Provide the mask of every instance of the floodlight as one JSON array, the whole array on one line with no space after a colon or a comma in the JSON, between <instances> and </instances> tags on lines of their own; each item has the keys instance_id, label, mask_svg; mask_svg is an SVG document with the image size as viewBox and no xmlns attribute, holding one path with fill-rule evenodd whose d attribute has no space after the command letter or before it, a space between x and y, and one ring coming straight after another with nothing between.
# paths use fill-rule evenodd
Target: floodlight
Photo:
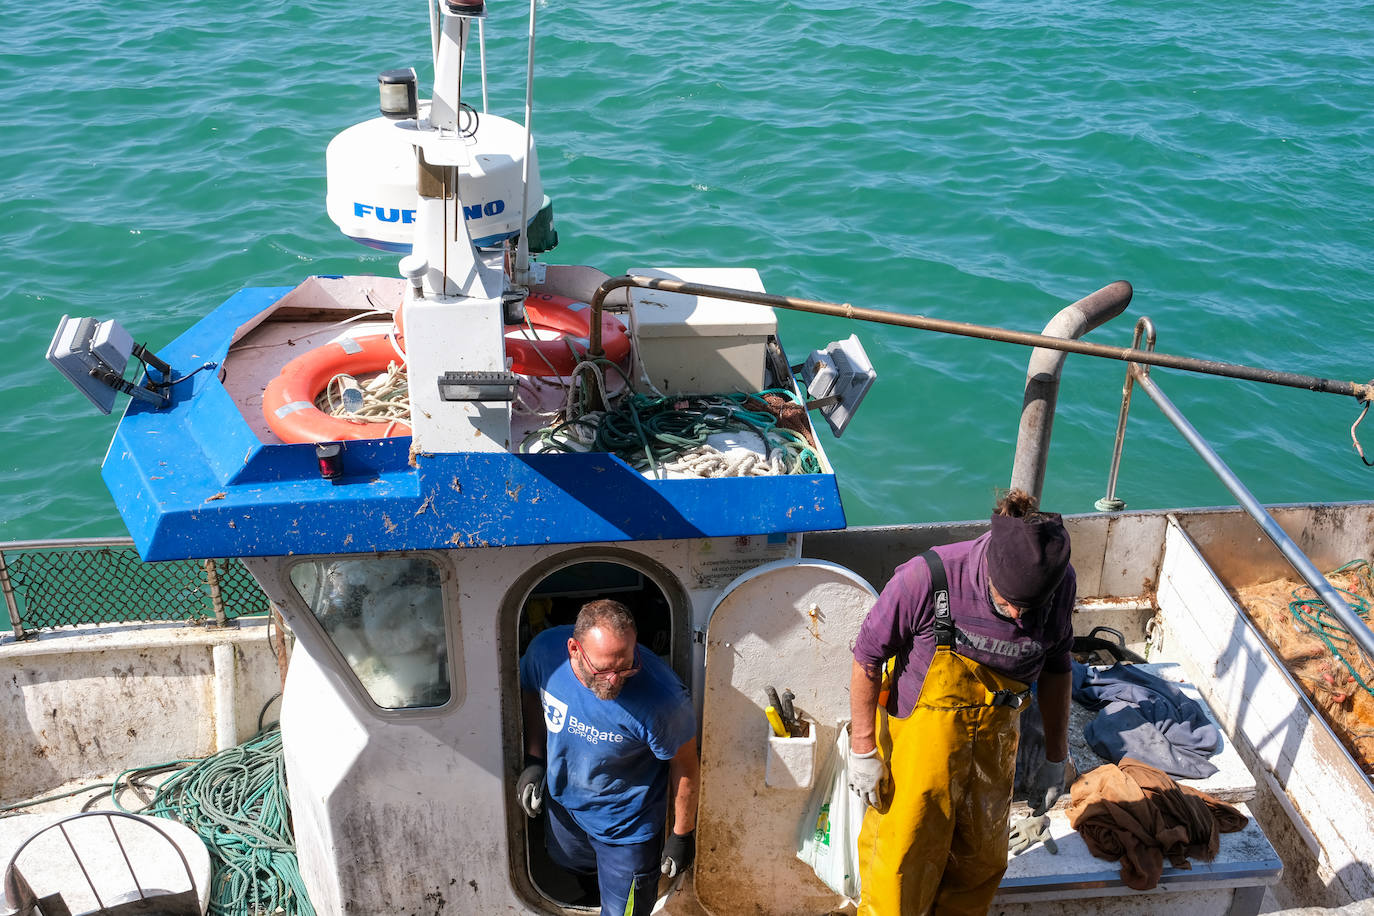
<instances>
[{"instance_id":1,"label":"floodlight","mask_svg":"<svg viewBox=\"0 0 1374 916\"><path fill-rule=\"evenodd\" d=\"M847 340L831 342L824 349L813 351L802 365L794 368L807 388L808 409L819 409L835 436L840 437L865 395L876 379L876 374L857 335L851 335Z\"/></svg>"},{"instance_id":2,"label":"floodlight","mask_svg":"<svg viewBox=\"0 0 1374 916\"><path fill-rule=\"evenodd\" d=\"M386 117L393 120L412 119L418 117L417 77L414 68L387 70L379 74L380 111Z\"/></svg>"},{"instance_id":3,"label":"floodlight","mask_svg":"<svg viewBox=\"0 0 1374 916\"><path fill-rule=\"evenodd\" d=\"M170 367L140 344L135 344L131 336L114 320L98 321L93 318L73 318L63 315L47 352L47 359L104 414L110 414L117 393L122 392L160 407L168 404L169 396L164 389L170 382ZM162 374L163 382L147 381L142 387L123 379L131 354Z\"/></svg>"}]
</instances>

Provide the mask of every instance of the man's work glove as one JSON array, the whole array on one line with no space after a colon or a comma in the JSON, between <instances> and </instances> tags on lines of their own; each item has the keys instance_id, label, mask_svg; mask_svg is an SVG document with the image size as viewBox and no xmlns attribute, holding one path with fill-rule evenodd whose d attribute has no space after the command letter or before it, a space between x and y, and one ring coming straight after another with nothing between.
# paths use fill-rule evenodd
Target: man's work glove
<instances>
[{"instance_id":1,"label":"man's work glove","mask_svg":"<svg viewBox=\"0 0 1374 916\"><path fill-rule=\"evenodd\" d=\"M878 751L876 747L868 752L860 754L853 751L851 746L848 759L848 787L857 794L871 807L879 807L880 785L884 776L885 764L877 755Z\"/></svg>"},{"instance_id":2,"label":"man's work glove","mask_svg":"<svg viewBox=\"0 0 1374 916\"><path fill-rule=\"evenodd\" d=\"M1012 823L1009 840L1009 853L1016 856L1029 849L1038 842L1042 842L1049 854L1057 854L1057 845L1050 833L1048 815L1024 817Z\"/></svg>"},{"instance_id":3,"label":"man's work glove","mask_svg":"<svg viewBox=\"0 0 1374 916\"><path fill-rule=\"evenodd\" d=\"M695 834L694 830L681 835L672 832L665 844L661 866L661 873L671 879L684 872L693 865L695 854Z\"/></svg>"},{"instance_id":4,"label":"man's work glove","mask_svg":"<svg viewBox=\"0 0 1374 916\"><path fill-rule=\"evenodd\" d=\"M1028 786L1027 801L1032 807L1032 815L1037 817L1046 814L1066 791L1066 771L1068 762L1067 758L1057 762L1046 761L1041 764Z\"/></svg>"},{"instance_id":5,"label":"man's work glove","mask_svg":"<svg viewBox=\"0 0 1374 916\"><path fill-rule=\"evenodd\" d=\"M517 785L517 800L527 817L534 818L541 813L544 799L546 767L544 761L531 755L526 755L526 764L519 777Z\"/></svg>"}]
</instances>

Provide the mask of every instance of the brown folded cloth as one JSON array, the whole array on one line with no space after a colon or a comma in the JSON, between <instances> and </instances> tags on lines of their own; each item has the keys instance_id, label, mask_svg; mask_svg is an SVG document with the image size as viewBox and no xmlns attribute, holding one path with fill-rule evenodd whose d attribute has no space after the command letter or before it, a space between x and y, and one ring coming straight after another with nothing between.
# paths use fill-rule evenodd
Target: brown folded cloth
<instances>
[{"instance_id":1,"label":"brown folded cloth","mask_svg":"<svg viewBox=\"0 0 1374 916\"><path fill-rule=\"evenodd\" d=\"M1180 785L1166 773L1127 756L1117 765L1105 764L1079 777L1071 788L1071 802L1067 809L1070 821L1095 857L1121 861L1121 880L1131 888L1145 891L1156 886L1162 873L1165 858L1176 868L1189 869L1188 857L1210 862L1218 853L1220 832L1236 832L1244 827L1248 819L1235 808L1193 788Z\"/></svg>"}]
</instances>

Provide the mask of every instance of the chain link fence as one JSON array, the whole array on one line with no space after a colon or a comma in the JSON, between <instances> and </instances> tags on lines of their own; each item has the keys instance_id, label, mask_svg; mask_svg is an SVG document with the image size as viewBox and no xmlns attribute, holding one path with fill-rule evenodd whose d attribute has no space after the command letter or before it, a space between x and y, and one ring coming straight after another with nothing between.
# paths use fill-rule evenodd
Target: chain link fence
<instances>
[{"instance_id":1,"label":"chain link fence","mask_svg":"<svg viewBox=\"0 0 1374 916\"><path fill-rule=\"evenodd\" d=\"M34 630L71 625L131 621L211 621L221 623L234 618L269 613L271 603L239 559L169 561L144 564L128 539L90 540L14 542L0 544L0 582L8 612L8 623L16 638ZM6 627L0 619L0 632Z\"/></svg>"}]
</instances>

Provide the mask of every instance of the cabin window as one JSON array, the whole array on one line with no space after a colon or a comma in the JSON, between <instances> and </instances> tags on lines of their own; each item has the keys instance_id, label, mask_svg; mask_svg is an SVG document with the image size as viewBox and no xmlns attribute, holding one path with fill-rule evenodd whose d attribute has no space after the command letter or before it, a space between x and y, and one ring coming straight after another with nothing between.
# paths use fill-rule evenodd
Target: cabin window
<instances>
[{"instance_id":1,"label":"cabin window","mask_svg":"<svg viewBox=\"0 0 1374 916\"><path fill-rule=\"evenodd\" d=\"M429 559L410 557L370 557L308 561L296 564L290 571L291 582L375 704L384 708L399 709L442 706L452 697L442 585L439 568Z\"/></svg>"}]
</instances>

